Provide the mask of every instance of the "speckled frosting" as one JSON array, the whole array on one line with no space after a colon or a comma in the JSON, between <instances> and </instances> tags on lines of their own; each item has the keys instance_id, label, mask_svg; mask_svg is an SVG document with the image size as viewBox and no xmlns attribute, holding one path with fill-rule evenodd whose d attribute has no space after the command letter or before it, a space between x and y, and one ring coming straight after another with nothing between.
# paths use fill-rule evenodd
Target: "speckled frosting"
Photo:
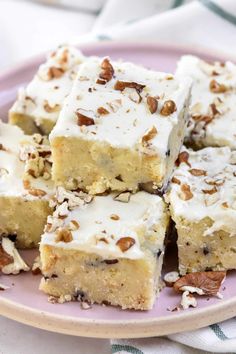
<instances>
[{"instance_id":1,"label":"speckled frosting","mask_svg":"<svg viewBox=\"0 0 236 354\"><path fill-rule=\"evenodd\" d=\"M213 222L212 227L208 228L204 235L211 235L214 231L223 230L227 232L231 235L236 235L236 225L235 221L236 217L236 152L232 151L227 147L219 148L213 148L209 147L196 152L189 150L183 150L179 156L179 166L175 171L169 191L166 198L170 204L172 219L182 218L191 222L198 222L203 219L209 217Z\"/></svg>"},{"instance_id":2,"label":"speckled frosting","mask_svg":"<svg viewBox=\"0 0 236 354\"><path fill-rule=\"evenodd\" d=\"M4 123L0 121L0 196L21 196L27 199L32 199L38 197L46 199L51 197L54 192L55 194L53 183L50 178L50 166L45 167L48 162L46 160L50 158L50 147L43 144L43 138L39 135L29 136L25 135L20 128ZM48 174L44 175L38 172L44 170L48 169ZM38 154L45 156L41 158Z\"/></svg>"},{"instance_id":3,"label":"speckled frosting","mask_svg":"<svg viewBox=\"0 0 236 354\"><path fill-rule=\"evenodd\" d=\"M33 79L25 89L20 89L17 101L14 104L10 111L10 112L21 113L34 117L37 125L40 125L42 117L43 118L49 119L55 122L57 119L65 98L69 93L70 91L79 66L85 59L81 52L75 48L70 46L62 46L50 54L46 62L40 66L38 71Z\"/></svg>"},{"instance_id":4,"label":"speckled frosting","mask_svg":"<svg viewBox=\"0 0 236 354\"><path fill-rule=\"evenodd\" d=\"M77 136L85 139L98 141L107 143L115 147L130 148L143 153L165 155L168 148L168 141L171 130L178 124L179 115L189 94L192 79L186 78L178 80L170 74L154 72L131 63L107 61L108 72L104 68L104 59L91 58L81 65L71 93L65 101L57 123L50 135L50 140L60 136ZM105 78L108 73L109 81Z\"/></svg>"},{"instance_id":5,"label":"speckled frosting","mask_svg":"<svg viewBox=\"0 0 236 354\"><path fill-rule=\"evenodd\" d=\"M122 258L138 259L144 257L143 248L150 248L153 252L163 251L164 234L168 221L165 204L160 197L143 192L139 192L133 195L129 195L125 203L122 195L116 196L114 193L107 196L98 196L93 198L87 194L80 192L69 192L58 186L56 198L54 206L55 210L52 216L49 216L45 234L42 236L41 247L47 245L69 249L74 249L97 254L107 259Z\"/></svg>"},{"instance_id":6,"label":"speckled frosting","mask_svg":"<svg viewBox=\"0 0 236 354\"><path fill-rule=\"evenodd\" d=\"M236 148L236 67L233 63L229 62L222 63L218 62L208 63L194 56L187 55L182 57L178 64L176 74L177 77L190 76L193 80L192 96L189 110L190 114L190 120L187 133L187 140L201 147L208 146L228 146L234 149Z\"/></svg>"}]
</instances>

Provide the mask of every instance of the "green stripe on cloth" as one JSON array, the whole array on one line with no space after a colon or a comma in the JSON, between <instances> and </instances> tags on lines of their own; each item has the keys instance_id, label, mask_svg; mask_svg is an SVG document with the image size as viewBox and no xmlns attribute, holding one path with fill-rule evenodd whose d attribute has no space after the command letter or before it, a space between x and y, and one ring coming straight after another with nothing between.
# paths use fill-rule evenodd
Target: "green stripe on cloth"
<instances>
[{"instance_id":1,"label":"green stripe on cloth","mask_svg":"<svg viewBox=\"0 0 236 354\"><path fill-rule=\"evenodd\" d=\"M214 1L208 0L198 0L198 1L210 10L225 20L231 23L232 24L236 25L236 16L233 15L223 9L218 5L213 2Z\"/></svg>"},{"instance_id":2,"label":"green stripe on cloth","mask_svg":"<svg viewBox=\"0 0 236 354\"><path fill-rule=\"evenodd\" d=\"M112 354L119 353L117 352L125 351L132 354L145 354L142 351L137 348L134 347L129 345L112 344Z\"/></svg>"},{"instance_id":3,"label":"green stripe on cloth","mask_svg":"<svg viewBox=\"0 0 236 354\"><path fill-rule=\"evenodd\" d=\"M174 0L174 1L171 7L172 9L180 6L183 4L184 0Z\"/></svg>"},{"instance_id":4,"label":"green stripe on cloth","mask_svg":"<svg viewBox=\"0 0 236 354\"><path fill-rule=\"evenodd\" d=\"M209 326L218 338L223 341L228 339L228 338L221 329L219 325L218 324L214 324Z\"/></svg>"}]
</instances>

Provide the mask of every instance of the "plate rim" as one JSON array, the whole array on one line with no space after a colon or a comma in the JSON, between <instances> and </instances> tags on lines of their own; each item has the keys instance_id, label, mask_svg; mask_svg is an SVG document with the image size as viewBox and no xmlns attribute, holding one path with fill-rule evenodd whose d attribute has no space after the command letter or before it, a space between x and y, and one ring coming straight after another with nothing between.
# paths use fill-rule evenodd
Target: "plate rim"
<instances>
[{"instance_id":1,"label":"plate rim","mask_svg":"<svg viewBox=\"0 0 236 354\"><path fill-rule=\"evenodd\" d=\"M0 296L0 314L13 320L42 329L54 332L86 337L101 338L134 338L158 336L182 332L183 331L196 329L221 321L225 320L236 315L236 295L230 298L204 308L197 309L195 313L191 311L171 315L152 318L132 320L101 320L59 315L20 304L16 302ZM93 50L111 48L116 50L120 49L146 50L155 50L175 52L181 54L189 52L194 55L204 56L221 60L229 60L236 61L236 56L235 56L198 46L193 49L187 45L182 46L165 43L159 43L152 41L141 42L129 41L95 41L87 44L83 43L75 45L82 50ZM45 56L45 52L29 59L23 61L17 64L12 67L0 72L0 81L8 80L7 78L43 60Z\"/></svg>"}]
</instances>

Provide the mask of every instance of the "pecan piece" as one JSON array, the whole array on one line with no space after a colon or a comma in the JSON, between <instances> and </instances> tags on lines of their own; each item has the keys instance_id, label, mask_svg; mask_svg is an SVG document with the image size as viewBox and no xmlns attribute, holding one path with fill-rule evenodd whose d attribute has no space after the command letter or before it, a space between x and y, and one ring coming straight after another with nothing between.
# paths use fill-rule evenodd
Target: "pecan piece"
<instances>
[{"instance_id":1,"label":"pecan piece","mask_svg":"<svg viewBox=\"0 0 236 354\"><path fill-rule=\"evenodd\" d=\"M73 239L71 231L67 230L69 229L64 228L60 228L56 233L55 243L56 242L63 242L68 243L72 241Z\"/></svg>"},{"instance_id":2,"label":"pecan piece","mask_svg":"<svg viewBox=\"0 0 236 354\"><path fill-rule=\"evenodd\" d=\"M177 177L173 176L171 180L171 182L179 185L181 184L181 182Z\"/></svg>"},{"instance_id":3,"label":"pecan piece","mask_svg":"<svg viewBox=\"0 0 236 354\"><path fill-rule=\"evenodd\" d=\"M158 102L156 98L151 96L148 96L147 99L147 103L149 110L151 113L152 114L156 112L158 107Z\"/></svg>"},{"instance_id":4,"label":"pecan piece","mask_svg":"<svg viewBox=\"0 0 236 354\"><path fill-rule=\"evenodd\" d=\"M116 221L120 219L120 217L116 214L111 214L110 217L111 219Z\"/></svg>"},{"instance_id":5,"label":"pecan piece","mask_svg":"<svg viewBox=\"0 0 236 354\"><path fill-rule=\"evenodd\" d=\"M54 106L50 106L47 100L45 100L44 107L43 105L45 111L49 113L58 112L60 111L61 107L59 104L55 104Z\"/></svg>"},{"instance_id":6,"label":"pecan piece","mask_svg":"<svg viewBox=\"0 0 236 354\"><path fill-rule=\"evenodd\" d=\"M156 127L154 126L146 132L143 136L142 139L142 143L144 143L148 142L148 141L153 139L157 134L158 133Z\"/></svg>"},{"instance_id":7,"label":"pecan piece","mask_svg":"<svg viewBox=\"0 0 236 354\"><path fill-rule=\"evenodd\" d=\"M116 245L120 248L122 252L126 252L129 249L135 244L135 240L131 237L123 237L119 239L116 243Z\"/></svg>"},{"instance_id":8,"label":"pecan piece","mask_svg":"<svg viewBox=\"0 0 236 354\"><path fill-rule=\"evenodd\" d=\"M77 124L80 126L87 126L94 125L95 123L94 119L85 115L86 114L80 113L82 112L86 112L85 110L79 109L74 113L76 113L77 119Z\"/></svg>"},{"instance_id":9,"label":"pecan piece","mask_svg":"<svg viewBox=\"0 0 236 354\"><path fill-rule=\"evenodd\" d=\"M28 193L33 196L40 197L42 197L46 195L46 192L40 189L32 188L28 190Z\"/></svg>"},{"instance_id":10,"label":"pecan piece","mask_svg":"<svg viewBox=\"0 0 236 354\"><path fill-rule=\"evenodd\" d=\"M110 113L106 108L102 107L98 107L97 112L99 115L105 115Z\"/></svg>"},{"instance_id":11,"label":"pecan piece","mask_svg":"<svg viewBox=\"0 0 236 354\"><path fill-rule=\"evenodd\" d=\"M107 82L111 80L114 74L114 69L110 62L108 58L106 58L102 61L101 66L102 71L101 71L100 75L99 73L99 78Z\"/></svg>"},{"instance_id":12,"label":"pecan piece","mask_svg":"<svg viewBox=\"0 0 236 354\"><path fill-rule=\"evenodd\" d=\"M182 151L184 152L179 153L177 160L175 162L176 166L178 166L182 163L186 163L190 168L191 166L191 165L188 161L189 157L189 153L186 151Z\"/></svg>"},{"instance_id":13,"label":"pecan piece","mask_svg":"<svg viewBox=\"0 0 236 354\"><path fill-rule=\"evenodd\" d=\"M189 170L189 172L194 176L206 176L207 172L205 170L199 169L193 169L195 168Z\"/></svg>"},{"instance_id":14,"label":"pecan piece","mask_svg":"<svg viewBox=\"0 0 236 354\"><path fill-rule=\"evenodd\" d=\"M185 291L196 292L200 295L207 295L211 296L214 295L218 295L220 287L226 276L226 271L210 271L208 272L200 272L190 273L182 277L175 282L174 286L174 290L177 292Z\"/></svg>"},{"instance_id":15,"label":"pecan piece","mask_svg":"<svg viewBox=\"0 0 236 354\"><path fill-rule=\"evenodd\" d=\"M145 87L145 85L134 82L119 81L119 80L115 83L114 88L116 90L122 91L126 88L131 88L135 89L138 93L142 92L142 91Z\"/></svg>"},{"instance_id":16,"label":"pecan piece","mask_svg":"<svg viewBox=\"0 0 236 354\"><path fill-rule=\"evenodd\" d=\"M216 93L225 93L229 88L225 85L221 83L220 83L213 79L213 80L210 81L209 88L211 92Z\"/></svg>"},{"instance_id":17,"label":"pecan piece","mask_svg":"<svg viewBox=\"0 0 236 354\"><path fill-rule=\"evenodd\" d=\"M48 79L50 80L55 78L59 78L64 74L64 70L62 68L54 67L50 67L48 71Z\"/></svg>"},{"instance_id":18,"label":"pecan piece","mask_svg":"<svg viewBox=\"0 0 236 354\"><path fill-rule=\"evenodd\" d=\"M181 189L180 198L185 201L192 199L193 195L191 191L190 186L187 184L183 184L182 186L181 184Z\"/></svg>"},{"instance_id":19,"label":"pecan piece","mask_svg":"<svg viewBox=\"0 0 236 354\"><path fill-rule=\"evenodd\" d=\"M160 114L164 116L168 116L175 112L177 109L175 102L172 100L169 100L165 101L160 111Z\"/></svg>"},{"instance_id":20,"label":"pecan piece","mask_svg":"<svg viewBox=\"0 0 236 354\"><path fill-rule=\"evenodd\" d=\"M205 194L210 194L211 195L217 192L217 189L215 185L212 189L204 189L201 191Z\"/></svg>"},{"instance_id":21,"label":"pecan piece","mask_svg":"<svg viewBox=\"0 0 236 354\"><path fill-rule=\"evenodd\" d=\"M14 262L14 258L6 252L3 248L1 244L0 245L0 271L1 271L3 267Z\"/></svg>"}]
</instances>

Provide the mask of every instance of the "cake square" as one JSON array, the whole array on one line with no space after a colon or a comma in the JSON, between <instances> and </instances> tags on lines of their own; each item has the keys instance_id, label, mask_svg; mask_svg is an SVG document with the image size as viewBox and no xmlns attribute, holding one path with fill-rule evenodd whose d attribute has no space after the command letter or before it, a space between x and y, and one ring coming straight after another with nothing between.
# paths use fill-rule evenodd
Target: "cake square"
<instances>
[{"instance_id":1,"label":"cake square","mask_svg":"<svg viewBox=\"0 0 236 354\"><path fill-rule=\"evenodd\" d=\"M50 54L45 63L40 66L38 71L32 80L25 89L20 89L19 92L18 98L9 112L9 119L10 123L15 124L22 128L26 134L40 133L43 134L49 134L56 122L64 100L67 95L69 94L76 74L79 66L84 61L84 57L80 51L73 47L69 46L62 46Z\"/></svg>"},{"instance_id":2,"label":"cake square","mask_svg":"<svg viewBox=\"0 0 236 354\"><path fill-rule=\"evenodd\" d=\"M167 183L183 140L187 118L185 113L191 87L191 79L187 78L177 80L171 74L161 73L149 70L131 63L119 62L113 62L108 59L90 58L80 66L79 71L71 92L64 104L56 125L50 135L53 160L53 179L57 185L61 185L68 189L80 188L92 194L99 194L108 190L117 191L131 190L136 192L140 187L156 192L161 192Z\"/></svg>"},{"instance_id":3,"label":"cake square","mask_svg":"<svg viewBox=\"0 0 236 354\"><path fill-rule=\"evenodd\" d=\"M208 63L197 57L188 55L182 57L177 66L176 76L181 77L187 75L193 79L192 95L189 109L190 117L186 140L189 145L195 148L199 148L211 146L219 147L228 146L232 149L236 149L236 67L233 63L228 61L224 63L218 62Z\"/></svg>"},{"instance_id":4,"label":"cake square","mask_svg":"<svg viewBox=\"0 0 236 354\"><path fill-rule=\"evenodd\" d=\"M11 236L11 238L16 238L16 245L21 248L29 248L38 246L39 241L49 214L52 210L48 202L55 192L51 176L50 148L48 144L48 140L38 134L30 136L26 136L20 128L4 123L0 121L0 222L0 238L3 236Z\"/></svg>"},{"instance_id":5,"label":"cake square","mask_svg":"<svg viewBox=\"0 0 236 354\"><path fill-rule=\"evenodd\" d=\"M180 166L176 168L166 199L170 204L170 210L171 216L176 225L178 237L177 243L178 247L179 267L181 274L200 271L211 270L218 271L232 269L236 269L236 228L235 224L236 216L236 152L231 151L229 147L215 148L208 147L198 151L187 150L183 149L177 161Z\"/></svg>"},{"instance_id":6,"label":"cake square","mask_svg":"<svg viewBox=\"0 0 236 354\"><path fill-rule=\"evenodd\" d=\"M126 308L144 310L151 309L161 286L160 276L164 251L164 243L165 235L169 222L169 217L164 201L158 196L149 194L143 191L133 195L128 192L94 197L82 192L69 192L58 186L55 202L55 209L53 215L48 217L48 222L40 244L40 253L43 277L39 288L46 293L62 300L80 298L90 303L109 304Z\"/></svg>"}]
</instances>

